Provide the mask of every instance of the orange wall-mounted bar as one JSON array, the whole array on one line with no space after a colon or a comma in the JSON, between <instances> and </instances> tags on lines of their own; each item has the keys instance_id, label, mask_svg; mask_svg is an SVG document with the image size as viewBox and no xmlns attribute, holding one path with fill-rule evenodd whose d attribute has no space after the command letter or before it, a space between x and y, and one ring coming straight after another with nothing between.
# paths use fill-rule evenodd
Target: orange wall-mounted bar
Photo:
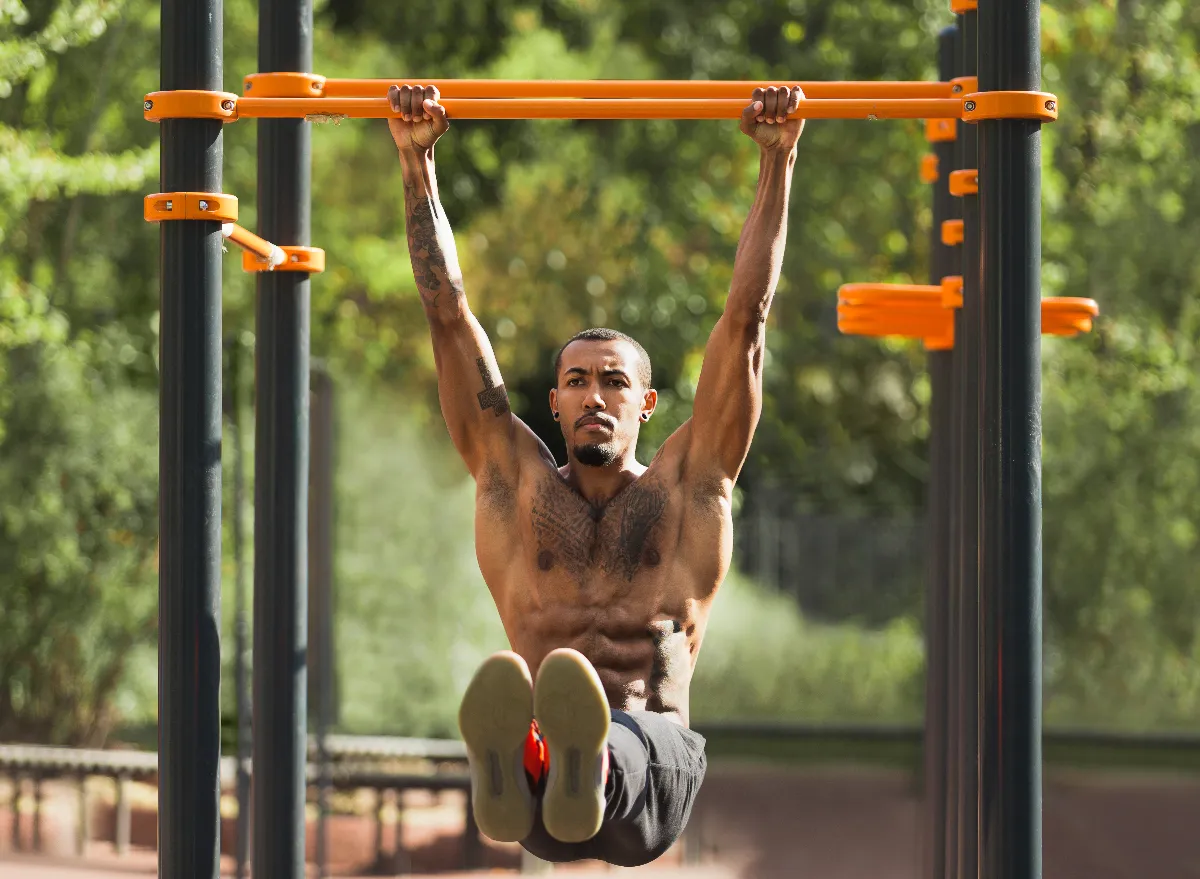
<instances>
[{"instance_id":1,"label":"orange wall-mounted bar","mask_svg":"<svg viewBox=\"0 0 1200 879\"><path fill-rule=\"evenodd\" d=\"M390 86L407 84L437 87L442 98L648 98L736 99L746 102L756 87L800 85L807 97L813 99L851 98L872 99L936 99L952 97L952 85L948 82L888 82L884 81L836 82L803 81L793 82L654 80L532 80L438 79L326 79L320 94L326 98L367 97L386 97Z\"/></svg>"},{"instance_id":2,"label":"orange wall-mounted bar","mask_svg":"<svg viewBox=\"0 0 1200 879\"><path fill-rule=\"evenodd\" d=\"M441 101L452 119L737 119L746 107L749 98L737 99L680 99L667 101L655 99L488 98L448 98ZM796 117L808 119L917 119L962 117L962 100L955 98L937 99L809 99L802 102ZM387 98L264 98L242 97L237 99L235 113L238 118L299 118L313 116L364 118L386 118L394 116Z\"/></svg>"}]
</instances>

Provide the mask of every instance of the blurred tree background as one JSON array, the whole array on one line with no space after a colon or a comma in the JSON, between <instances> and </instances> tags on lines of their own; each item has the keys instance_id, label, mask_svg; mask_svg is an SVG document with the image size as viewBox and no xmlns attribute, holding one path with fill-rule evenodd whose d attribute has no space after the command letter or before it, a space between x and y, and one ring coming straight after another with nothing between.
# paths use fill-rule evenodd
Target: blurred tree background
<instances>
[{"instance_id":1,"label":"blurred tree background","mask_svg":"<svg viewBox=\"0 0 1200 879\"><path fill-rule=\"evenodd\" d=\"M158 129L142 120L141 95L158 87L158 5L152 0L0 0L0 694L0 739L99 744L122 725L152 722L156 708L157 230L142 221L141 197L157 188ZM1200 487L1199 255L1200 7L1178 1L1043 2L1044 83L1062 99L1063 118L1044 133L1044 293L1097 298L1104 315L1090 336L1044 343L1046 722L1130 729L1194 727L1200 712L1200 592L1195 587ZM474 562L470 484L451 450L437 409L432 355L407 256L397 162L384 124L359 121L315 129L313 243L328 252L328 270L313 280L313 353L331 368L340 389L338 632L344 731L451 735L458 693L476 660L505 642ZM545 406L553 353L567 332L601 323L633 333L651 350L664 415L649 424L641 451L646 457L688 413L706 334L722 308L737 238L754 193L756 150L731 122L457 122L438 148L439 178L463 259L470 302L492 338L517 412L561 455L562 442ZM926 147L919 122L810 122L801 144L783 279L770 322L764 415L738 494L742 522L770 507L786 543L821 548L808 522L839 521L838 555L870 550L882 522L910 523L919 543L926 474L928 386L920 347L840 337L835 328L835 291L843 281L926 281L930 206L916 169ZM936 32L950 21L944 0L660 0L452 0L426 7L332 0L317 5L315 70L330 76L565 78L933 79ZM696 716L895 722L920 718L922 675L920 577L893 594L845 568L821 602L806 602L804 582L756 583L754 546L745 546L717 605L694 692ZM236 92L256 63L257 11L250 0L225 0L225 89ZM225 190L241 196L242 224L254 229L255 125L225 127ZM233 352L252 357L254 284L232 253L226 264L225 329ZM233 520L232 443L225 443L226 522ZM232 669L232 598L223 642ZM252 418L242 418L244 439L252 453ZM234 583L230 538L224 590Z\"/></svg>"}]
</instances>

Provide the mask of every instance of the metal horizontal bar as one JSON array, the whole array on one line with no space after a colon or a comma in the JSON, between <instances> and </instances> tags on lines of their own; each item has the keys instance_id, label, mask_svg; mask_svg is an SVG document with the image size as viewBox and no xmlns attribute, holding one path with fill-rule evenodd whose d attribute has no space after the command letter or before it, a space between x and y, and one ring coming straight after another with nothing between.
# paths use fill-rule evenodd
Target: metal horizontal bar
<instances>
[{"instance_id":1,"label":"metal horizontal bar","mask_svg":"<svg viewBox=\"0 0 1200 879\"><path fill-rule=\"evenodd\" d=\"M953 85L949 82L903 81L847 81L843 82L791 81L778 82L683 80L515 80L398 78L394 79L326 79L321 94L327 98L366 97L385 97L392 85L436 86L443 98L653 98L736 99L746 102L756 87L800 85L808 99L850 98L881 99L885 98L926 99L951 98Z\"/></svg>"},{"instance_id":2,"label":"metal horizontal bar","mask_svg":"<svg viewBox=\"0 0 1200 879\"><path fill-rule=\"evenodd\" d=\"M667 101L656 99L494 98L447 98L441 101L451 119L666 119L687 120L740 118L749 98L711 99L683 99ZM930 99L840 99L805 99L794 117L809 119L904 119L959 118L962 111L962 101L954 98ZM291 118L314 117L388 118L397 116L386 97L314 98L266 98L242 97L237 100L234 113L240 118Z\"/></svg>"}]
</instances>

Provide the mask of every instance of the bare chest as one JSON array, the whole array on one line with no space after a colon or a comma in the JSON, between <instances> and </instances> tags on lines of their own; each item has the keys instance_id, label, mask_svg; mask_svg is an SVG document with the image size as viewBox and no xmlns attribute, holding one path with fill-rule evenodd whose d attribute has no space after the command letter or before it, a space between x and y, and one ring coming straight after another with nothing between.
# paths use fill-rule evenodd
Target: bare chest
<instances>
[{"instance_id":1,"label":"bare chest","mask_svg":"<svg viewBox=\"0 0 1200 879\"><path fill-rule=\"evenodd\" d=\"M592 504L551 475L531 486L521 505L524 550L541 578L557 579L565 577L582 586L604 582L618 587L645 578L654 579L675 560L683 517L676 491L659 478L643 476L606 504Z\"/></svg>"}]
</instances>

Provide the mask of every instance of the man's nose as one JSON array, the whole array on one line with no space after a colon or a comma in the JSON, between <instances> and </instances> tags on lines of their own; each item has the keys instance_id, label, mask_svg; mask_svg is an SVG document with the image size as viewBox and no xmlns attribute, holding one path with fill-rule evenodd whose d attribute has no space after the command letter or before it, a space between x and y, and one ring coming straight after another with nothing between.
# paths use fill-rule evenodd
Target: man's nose
<instances>
[{"instance_id":1,"label":"man's nose","mask_svg":"<svg viewBox=\"0 0 1200 879\"><path fill-rule=\"evenodd\" d=\"M588 392L585 398L584 404L587 409L602 409L606 408L604 400L598 387L593 387Z\"/></svg>"}]
</instances>

